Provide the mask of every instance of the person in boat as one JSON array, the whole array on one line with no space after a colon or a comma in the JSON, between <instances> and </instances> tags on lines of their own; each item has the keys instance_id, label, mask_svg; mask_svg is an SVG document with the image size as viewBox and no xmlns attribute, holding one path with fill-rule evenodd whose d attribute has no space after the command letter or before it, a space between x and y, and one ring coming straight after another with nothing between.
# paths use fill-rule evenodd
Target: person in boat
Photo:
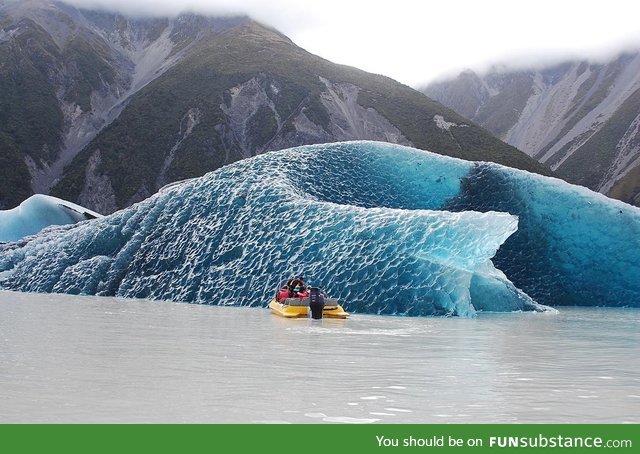
<instances>
[{"instance_id":1,"label":"person in boat","mask_svg":"<svg viewBox=\"0 0 640 454\"><path fill-rule=\"evenodd\" d=\"M306 296L306 287L302 277L298 277L288 280L287 287L289 291L289 297L291 298L303 296Z\"/></svg>"}]
</instances>

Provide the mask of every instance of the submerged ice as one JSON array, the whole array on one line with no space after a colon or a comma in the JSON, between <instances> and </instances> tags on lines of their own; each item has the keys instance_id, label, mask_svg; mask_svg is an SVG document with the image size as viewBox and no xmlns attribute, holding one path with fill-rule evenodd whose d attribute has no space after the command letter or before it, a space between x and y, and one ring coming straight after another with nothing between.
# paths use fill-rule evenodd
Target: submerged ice
<instances>
[{"instance_id":1,"label":"submerged ice","mask_svg":"<svg viewBox=\"0 0 640 454\"><path fill-rule=\"evenodd\" d=\"M236 163L197 179L173 185L137 205L92 222L47 231L21 242L0 246L0 288L28 291L78 293L172 300L212 304L265 306L279 280L295 272L340 299L347 310L373 313L419 315L472 315L477 311L545 310L544 304L638 305L640 301L640 210L557 180L490 164L472 163L400 146L367 141L302 147L267 154Z\"/></svg>"}]
</instances>

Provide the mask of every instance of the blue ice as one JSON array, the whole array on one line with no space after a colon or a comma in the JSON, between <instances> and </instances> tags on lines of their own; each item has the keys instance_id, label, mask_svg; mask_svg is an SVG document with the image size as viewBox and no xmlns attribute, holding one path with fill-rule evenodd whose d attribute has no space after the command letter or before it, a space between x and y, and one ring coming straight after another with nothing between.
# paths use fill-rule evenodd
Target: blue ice
<instances>
[{"instance_id":1,"label":"blue ice","mask_svg":"<svg viewBox=\"0 0 640 454\"><path fill-rule=\"evenodd\" d=\"M36 233L44 228L54 225L62 225L75 223L85 220L100 217L101 215L78 205L54 197L41 194L37 194L32 196L13 209L0 211L0 242L11 242Z\"/></svg>"},{"instance_id":2,"label":"blue ice","mask_svg":"<svg viewBox=\"0 0 640 454\"><path fill-rule=\"evenodd\" d=\"M545 310L544 304L640 305L640 210L565 182L487 163L472 163L410 148L375 142L349 142L302 147L270 153L229 165L203 177L173 185L137 205L94 221L46 231L24 241L0 246L0 287L13 290L110 295L215 304L265 306L281 278L300 273L311 283L324 286L328 293L339 298L347 310L379 314L472 316L478 311Z\"/></svg>"}]
</instances>

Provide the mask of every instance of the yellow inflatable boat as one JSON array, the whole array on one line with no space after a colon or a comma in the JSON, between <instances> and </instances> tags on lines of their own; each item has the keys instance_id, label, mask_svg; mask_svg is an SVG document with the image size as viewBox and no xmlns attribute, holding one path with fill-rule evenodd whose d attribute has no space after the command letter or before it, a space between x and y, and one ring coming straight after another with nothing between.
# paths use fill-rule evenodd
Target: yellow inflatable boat
<instances>
[{"instance_id":1,"label":"yellow inflatable boat","mask_svg":"<svg viewBox=\"0 0 640 454\"><path fill-rule=\"evenodd\" d=\"M307 318L310 314L313 319L330 318L346 319L349 315L339 304L337 298L325 298L318 287L311 287L303 296L291 298L286 297L285 289L279 289L272 301L269 303L269 307L273 313L279 316L287 318Z\"/></svg>"},{"instance_id":2,"label":"yellow inflatable boat","mask_svg":"<svg viewBox=\"0 0 640 454\"><path fill-rule=\"evenodd\" d=\"M269 307L273 313L282 317L289 318L308 318L310 313L309 298L303 298L302 300L298 298L289 298L279 303L275 298L270 302ZM344 311L344 310L337 302L332 305L322 307L322 317L318 318L338 318L342 319L347 318L350 314Z\"/></svg>"}]
</instances>

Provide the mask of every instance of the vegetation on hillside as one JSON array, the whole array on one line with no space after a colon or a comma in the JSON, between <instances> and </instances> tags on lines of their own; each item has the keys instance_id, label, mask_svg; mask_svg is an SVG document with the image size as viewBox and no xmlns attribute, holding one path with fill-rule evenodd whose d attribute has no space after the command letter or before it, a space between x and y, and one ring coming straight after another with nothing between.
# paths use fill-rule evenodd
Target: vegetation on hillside
<instances>
[{"instance_id":1,"label":"vegetation on hillside","mask_svg":"<svg viewBox=\"0 0 640 454\"><path fill-rule=\"evenodd\" d=\"M60 144L60 134L63 127L63 115L59 108L55 92L48 79L49 68L60 56L57 47L42 28L31 21L25 20L17 26L26 29L14 39L0 43L0 109L0 131L9 136L17 148L37 160L47 160L52 157L49 153L55 152Z\"/></svg>"},{"instance_id":2,"label":"vegetation on hillside","mask_svg":"<svg viewBox=\"0 0 640 454\"><path fill-rule=\"evenodd\" d=\"M97 40L90 42L80 36L74 36L65 46L64 52L66 63L76 75L70 89L65 96L65 101L76 103L86 112L91 110L91 93L103 86L104 82L111 84L114 82L116 75L113 61L106 44Z\"/></svg>"},{"instance_id":3,"label":"vegetation on hillside","mask_svg":"<svg viewBox=\"0 0 640 454\"><path fill-rule=\"evenodd\" d=\"M32 194L30 174L25 163L25 155L30 157L37 163L48 161L56 154L61 142L61 132L63 128L63 115L59 107L55 92L47 77L48 69L59 57L56 46L43 29L31 21L25 20L15 26L25 30L14 39L0 42L0 204L7 208L13 207Z\"/></svg>"},{"instance_id":4,"label":"vegetation on hillside","mask_svg":"<svg viewBox=\"0 0 640 454\"><path fill-rule=\"evenodd\" d=\"M229 103L229 89L255 78L278 87L272 98L276 110L283 123L279 132L270 109L261 109L247 121L252 131L251 140L257 150L278 133L287 131L296 115L303 110L308 118L325 128L329 125L330 118L319 97L326 88L320 76L334 83L350 83L361 88L358 101L363 107L371 107L384 116L418 147L444 154L470 159L492 161L545 174L551 173L542 165L436 102L410 88L388 78L332 63L311 54L296 46L284 35L255 23L250 23L208 36L184 60L152 82L132 98L120 117L89 144L68 169L65 177L54 190L55 194L70 198L77 198L84 185L85 173L83 169L90 155L100 149L102 158L99 172L109 176L115 191L117 205L121 207L130 204L142 186L153 190L167 154L180 139L182 118L192 108L199 109L201 120L188 138L180 143L167 175L173 180L198 176L242 157L241 152L224 138L226 119L222 106ZM446 120L468 126L445 131L436 126L434 115L443 115Z\"/></svg>"},{"instance_id":5,"label":"vegetation on hillside","mask_svg":"<svg viewBox=\"0 0 640 454\"><path fill-rule=\"evenodd\" d=\"M0 133L0 209L7 209L16 206L32 194L31 190L28 184L30 180L30 175L22 155L8 134Z\"/></svg>"},{"instance_id":6,"label":"vegetation on hillside","mask_svg":"<svg viewBox=\"0 0 640 454\"><path fill-rule=\"evenodd\" d=\"M116 76L113 59L106 44L97 39L90 42L83 35L72 36L62 49L53 40L46 30L30 19L23 19L16 24L4 23L4 29L13 32L13 38L0 42L0 134L4 138L0 142L0 161L4 164L0 169L1 188L13 188L0 190L0 204L11 206L17 204L32 193L30 175L24 160L28 157L38 166L44 166L56 159L63 144L63 134L66 126L59 95L66 101L77 104L85 111L91 111L91 93L103 87L105 82L111 84Z\"/></svg>"}]
</instances>

